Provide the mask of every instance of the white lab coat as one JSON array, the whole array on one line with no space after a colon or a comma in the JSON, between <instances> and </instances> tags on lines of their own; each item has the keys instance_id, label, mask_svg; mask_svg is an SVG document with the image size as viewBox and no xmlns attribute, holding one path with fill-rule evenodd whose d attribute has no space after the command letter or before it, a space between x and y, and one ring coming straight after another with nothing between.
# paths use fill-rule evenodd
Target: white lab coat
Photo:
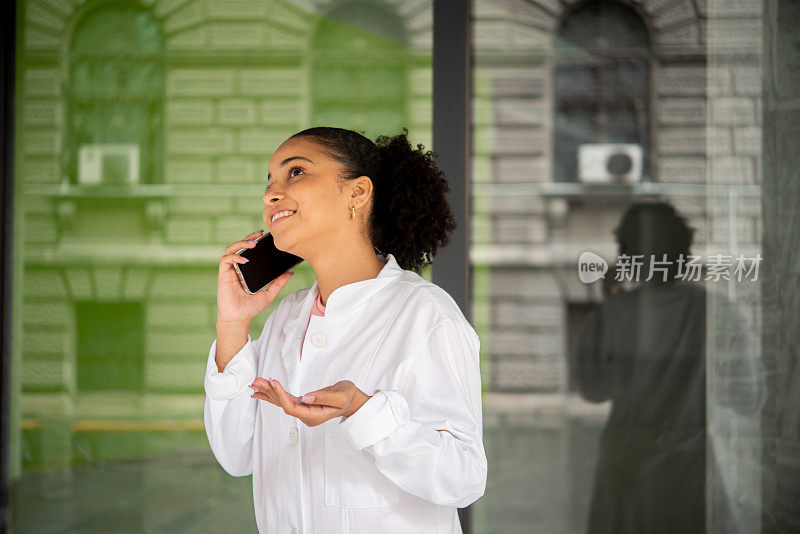
<instances>
[{"instance_id":1,"label":"white lab coat","mask_svg":"<svg viewBox=\"0 0 800 534\"><path fill-rule=\"evenodd\" d=\"M206 392L204 422L212 451L224 470L234 476L252 475L256 521L260 533L338 533L365 534L462 533L456 511L484 495L488 463L483 446L479 338L448 292L411 271L402 269L391 254L378 257L387 262L377 277L337 287L328 298L324 316L312 316L304 339L302 334L318 291L317 283L286 296L269 316L257 341L249 339L220 374L215 363L216 338L210 348L204 382ZM349 418L337 417L311 428L271 403L250 397L253 390L248 387L257 376L277 378L290 394L299 395L348 379L372 398Z\"/></svg>"}]
</instances>

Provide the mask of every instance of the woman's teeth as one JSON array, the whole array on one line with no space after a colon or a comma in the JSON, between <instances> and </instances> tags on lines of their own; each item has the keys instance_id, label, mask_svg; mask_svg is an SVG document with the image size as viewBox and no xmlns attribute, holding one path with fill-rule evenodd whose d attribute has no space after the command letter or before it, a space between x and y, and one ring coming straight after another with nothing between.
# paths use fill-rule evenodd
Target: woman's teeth
<instances>
[{"instance_id":1,"label":"woman's teeth","mask_svg":"<svg viewBox=\"0 0 800 534\"><path fill-rule=\"evenodd\" d=\"M276 222L276 220L290 216L295 212L286 210L275 214L273 217L271 221L272 223Z\"/></svg>"}]
</instances>

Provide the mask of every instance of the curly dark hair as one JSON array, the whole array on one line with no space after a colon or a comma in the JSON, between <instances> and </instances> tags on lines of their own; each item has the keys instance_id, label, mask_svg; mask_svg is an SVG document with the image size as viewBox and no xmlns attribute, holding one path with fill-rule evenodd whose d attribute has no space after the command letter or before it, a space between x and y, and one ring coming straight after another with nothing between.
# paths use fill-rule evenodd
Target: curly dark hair
<instances>
[{"instance_id":1,"label":"curly dark hair","mask_svg":"<svg viewBox=\"0 0 800 534\"><path fill-rule=\"evenodd\" d=\"M670 275L670 282L674 277L678 267L676 261L681 254L685 258L689 255L695 229L687 224L686 220L670 203L662 201L644 201L631 204L623 215L618 227L613 231L619 246L620 254L635 255L643 255L643 265L648 268L651 254L660 261L664 253L670 263L667 269Z\"/></svg>"},{"instance_id":2,"label":"curly dark hair","mask_svg":"<svg viewBox=\"0 0 800 534\"><path fill-rule=\"evenodd\" d=\"M457 224L446 198L449 186L444 174L436 165L434 159L438 154L424 148L422 144L412 147L407 138L408 131L405 127L400 134L394 136L380 135L374 142L356 131L341 128L320 126L306 129L292 135L289 139L302 136L310 137L321 146L327 155L341 164L340 180L351 180L363 175L370 177L373 183L373 200L367 231L377 253L394 255L400 267L420 273L424 266L430 264L438 249L449 242L448 234L457 228Z\"/></svg>"}]
</instances>

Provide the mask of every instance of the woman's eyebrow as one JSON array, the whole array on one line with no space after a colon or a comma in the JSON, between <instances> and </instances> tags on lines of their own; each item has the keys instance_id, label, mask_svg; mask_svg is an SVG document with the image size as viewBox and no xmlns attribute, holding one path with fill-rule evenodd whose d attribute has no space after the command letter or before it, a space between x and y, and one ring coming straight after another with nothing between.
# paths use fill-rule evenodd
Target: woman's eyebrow
<instances>
[{"instance_id":1,"label":"woman's eyebrow","mask_svg":"<svg viewBox=\"0 0 800 534\"><path fill-rule=\"evenodd\" d=\"M305 157L301 156L293 156L283 160L283 162L279 165L282 167L286 165L289 162L296 159L302 159L307 161L313 164L313 161ZM268 172L267 179L269 180L271 177L271 173Z\"/></svg>"}]
</instances>

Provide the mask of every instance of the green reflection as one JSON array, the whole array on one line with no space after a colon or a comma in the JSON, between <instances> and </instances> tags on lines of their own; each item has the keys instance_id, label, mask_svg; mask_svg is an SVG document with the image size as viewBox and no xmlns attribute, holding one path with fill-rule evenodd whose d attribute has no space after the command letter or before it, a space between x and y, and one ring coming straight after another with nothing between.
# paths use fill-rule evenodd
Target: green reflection
<instances>
[{"instance_id":1,"label":"green reflection","mask_svg":"<svg viewBox=\"0 0 800 534\"><path fill-rule=\"evenodd\" d=\"M119 390L141 392L144 384L144 325L143 308L141 302L116 302L112 303L92 302L76 302L75 307L77 334L77 392Z\"/></svg>"},{"instance_id":2,"label":"green reflection","mask_svg":"<svg viewBox=\"0 0 800 534\"><path fill-rule=\"evenodd\" d=\"M409 19L376 2L349 2L326 14L307 12L288 2L143 2L104 1L57 8L38 0L26 0L18 29L19 103L17 176L24 224L17 225L21 254L22 343L16 345L14 403L19 409L12 441L12 476L32 481L36 472L47 473L87 468L190 452L219 472L208 447L202 419L204 365L216 327L216 268L224 246L263 226L263 173L272 151L293 132L318 124L357 129L372 138L408 127L410 140L431 146L431 65L429 45L412 44ZM257 338L267 317L286 295L314 283L313 271L304 263L276 301L251 326L251 336ZM32 520L21 507L22 530ZM244 514L250 514L252 503L243 503ZM415 33L431 33L417 23ZM431 280L430 267L422 275Z\"/></svg>"}]
</instances>

